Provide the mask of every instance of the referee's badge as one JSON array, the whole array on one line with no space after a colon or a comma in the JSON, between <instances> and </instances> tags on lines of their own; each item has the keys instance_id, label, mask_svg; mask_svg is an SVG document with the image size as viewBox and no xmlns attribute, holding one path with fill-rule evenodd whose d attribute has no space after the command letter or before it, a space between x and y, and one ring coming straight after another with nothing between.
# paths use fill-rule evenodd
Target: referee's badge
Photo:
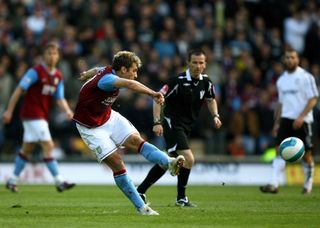
<instances>
[{"instance_id":1,"label":"referee's badge","mask_svg":"<svg viewBox=\"0 0 320 228\"><path fill-rule=\"evenodd\" d=\"M205 92L206 91L202 90L200 92L200 99L203 99Z\"/></svg>"}]
</instances>

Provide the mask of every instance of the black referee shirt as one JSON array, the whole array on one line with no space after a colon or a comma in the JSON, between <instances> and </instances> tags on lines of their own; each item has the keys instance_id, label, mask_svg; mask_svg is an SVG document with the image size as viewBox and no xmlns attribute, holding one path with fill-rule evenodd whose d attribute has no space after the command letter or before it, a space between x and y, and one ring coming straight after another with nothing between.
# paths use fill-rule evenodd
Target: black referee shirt
<instances>
[{"instance_id":1,"label":"black referee shirt","mask_svg":"<svg viewBox=\"0 0 320 228\"><path fill-rule=\"evenodd\" d=\"M191 77L189 70L180 74L177 77L169 79L167 83L162 88L160 92L162 92L165 98L164 116L171 119L172 124L177 125L183 126L185 128L190 130L191 126L199 115L202 106L205 99L211 99L215 98L214 86L209 78L204 74L200 75L199 79L195 79Z\"/></svg>"}]
</instances>

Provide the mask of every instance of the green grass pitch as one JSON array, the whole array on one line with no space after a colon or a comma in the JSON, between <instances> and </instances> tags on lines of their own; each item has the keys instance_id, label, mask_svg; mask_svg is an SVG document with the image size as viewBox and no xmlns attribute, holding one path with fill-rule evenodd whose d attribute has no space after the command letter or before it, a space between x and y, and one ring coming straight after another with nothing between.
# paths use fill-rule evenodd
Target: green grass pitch
<instances>
[{"instance_id":1,"label":"green grass pitch","mask_svg":"<svg viewBox=\"0 0 320 228\"><path fill-rule=\"evenodd\" d=\"M57 193L52 185L20 185L20 193L11 193L2 187L0 193L0 227L108 227L126 227L130 228L137 227L147 228L152 227L320 227L320 191L319 186L315 186L313 193L309 195L301 195L301 186L291 187L281 187L279 194L273 195L260 193L257 186L188 186L188 196L199 206L195 208L179 208L174 205L176 190L175 186L153 186L148 193L148 198L151 203L151 207L159 212L161 216L142 216L137 214L134 208L116 186L104 186L100 185L94 186L77 186L68 192Z\"/></svg>"}]
</instances>

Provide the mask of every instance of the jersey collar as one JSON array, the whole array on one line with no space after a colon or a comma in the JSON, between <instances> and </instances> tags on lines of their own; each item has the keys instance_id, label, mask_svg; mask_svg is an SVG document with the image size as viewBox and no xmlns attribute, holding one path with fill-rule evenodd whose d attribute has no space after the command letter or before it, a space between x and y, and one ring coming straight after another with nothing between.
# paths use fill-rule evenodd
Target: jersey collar
<instances>
[{"instance_id":1,"label":"jersey collar","mask_svg":"<svg viewBox=\"0 0 320 228\"><path fill-rule=\"evenodd\" d=\"M53 75L56 73L57 69L55 68L51 71L49 71L49 70L44 62L40 64L42 65L41 66L46 70L48 74L52 76Z\"/></svg>"},{"instance_id":2,"label":"jersey collar","mask_svg":"<svg viewBox=\"0 0 320 228\"><path fill-rule=\"evenodd\" d=\"M186 77L188 81L192 81L191 74L190 75L190 71L188 68L186 72ZM203 78L202 74L200 74L199 79L199 80L203 80Z\"/></svg>"}]
</instances>

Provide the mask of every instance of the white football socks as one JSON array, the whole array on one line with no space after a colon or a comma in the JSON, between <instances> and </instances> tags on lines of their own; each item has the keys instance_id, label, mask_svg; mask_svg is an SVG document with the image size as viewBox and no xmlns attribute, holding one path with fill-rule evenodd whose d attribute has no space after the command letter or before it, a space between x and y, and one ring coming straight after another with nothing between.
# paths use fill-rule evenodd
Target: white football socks
<instances>
[{"instance_id":1,"label":"white football socks","mask_svg":"<svg viewBox=\"0 0 320 228\"><path fill-rule=\"evenodd\" d=\"M284 171L286 163L285 162L280 156L276 156L278 157L275 157L272 163L272 173L271 180L270 184L276 187L280 186L279 185L279 175Z\"/></svg>"},{"instance_id":2,"label":"white football socks","mask_svg":"<svg viewBox=\"0 0 320 228\"><path fill-rule=\"evenodd\" d=\"M311 191L312 189L313 182L314 170L314 161L311 162L311 164L309 164L303 161L302 163L304 174L304 189L308 189L306 190Z\"/></svg>"}]
</instances>

